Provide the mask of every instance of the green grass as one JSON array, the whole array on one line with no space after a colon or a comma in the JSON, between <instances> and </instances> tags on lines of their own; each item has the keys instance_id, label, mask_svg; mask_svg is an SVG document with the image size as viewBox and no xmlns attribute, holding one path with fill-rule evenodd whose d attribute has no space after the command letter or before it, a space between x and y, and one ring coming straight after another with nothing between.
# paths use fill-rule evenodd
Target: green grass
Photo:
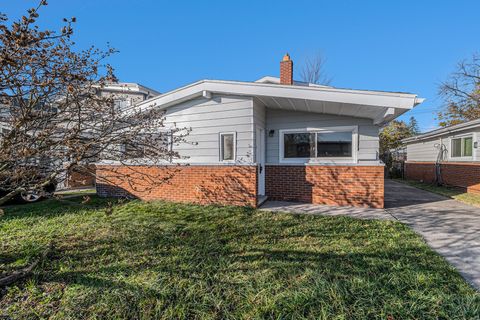
<instances>
[{"instance_id":1,"label":"green grass","mask_svg":"<svg viewBox=\"0 0 480 320\"><path fill-rule=\"evenodd\" d=\"M419 182L417 181L409 180L395 179L395 181L401 182L417 188L425 190L430 192L439 194L449 198L451 198L464 203L475 206L480 207L480 195L476 194L468 193L463 190L459 188L447 186L437 186L433 184Z\"/></svg>"},{"instance_id":2,"label":"green grass","mask_svg":"<svg viewBox=\"0 0 480 320\"><path fill-rule=\"evenodd\" d=\"M102 208L108 200L93 197L88 208L68 201L49 200L38 204L6 207L4 216L0 218L0 272L10 272L31 262L53 241L55 248L47 261L39 266L30 278L0 292L0 318L25 319L262 319L388 319L471 319L480 319L480 294L470 287L453 268L427 246L421 238L403 224L391 221L358 220L345 217L321 217L262 212L246 208L184 205L159 202L149 203L134 201L116 205L113 214L107 216Z\"/></svg>"}]
</instances>

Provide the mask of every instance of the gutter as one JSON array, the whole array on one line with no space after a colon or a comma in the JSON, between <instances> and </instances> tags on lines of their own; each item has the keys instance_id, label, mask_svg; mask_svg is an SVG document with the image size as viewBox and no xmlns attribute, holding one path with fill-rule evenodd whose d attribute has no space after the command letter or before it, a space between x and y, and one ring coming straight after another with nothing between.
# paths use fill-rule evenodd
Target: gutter
<instances>
[{"instance_id":1,"label":"gutter","mask_svg":"<svg viewBox=\"0 0 480 320\"><path fill-rule=\"evenodd\" d=\"M410 143L437 137L449 134L478 127L480 127L480 119L476 120L471 121L475 123L468 123L468 122L461 124L455 125L460 127L455 128L451 127L450 127L433 130L435 131L439 130L441 132L434 132L428 133L428 132L420 135L408 138L401 140L402 143Z\"/></svg>"}]
</instances>

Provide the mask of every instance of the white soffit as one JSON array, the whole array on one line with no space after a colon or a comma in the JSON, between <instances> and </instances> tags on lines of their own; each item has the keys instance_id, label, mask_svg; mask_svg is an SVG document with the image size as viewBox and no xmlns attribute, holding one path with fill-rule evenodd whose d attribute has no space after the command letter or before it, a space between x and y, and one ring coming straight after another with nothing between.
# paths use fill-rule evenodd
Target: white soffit
<instances>
[{"instance_id":1,"label":"white soffit","mask_svg":"<svg viewBox=\"0 0 480 320\"><path fill-rule=\"evenodd\" d=\"M322 87L297 86L261 83L209 80L203 80L169 92L142 102L136 105L135 109L146 110L155 107L163 109L187 100L211 93L255 97L262 101L274 101L265 104L269 106L294 110L301 105L311 112L320 112L371 118L378 124L384 123L413 108L425 99L418 98L416 94L357 90ZM280 104L277 100L284 100Z\"/></svg>"}]
</instances>

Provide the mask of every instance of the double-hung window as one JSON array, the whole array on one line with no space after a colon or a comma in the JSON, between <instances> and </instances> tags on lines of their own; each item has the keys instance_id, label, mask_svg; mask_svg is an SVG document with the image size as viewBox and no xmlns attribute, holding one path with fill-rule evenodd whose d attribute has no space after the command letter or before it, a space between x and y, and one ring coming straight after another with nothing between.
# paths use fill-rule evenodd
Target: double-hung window
<instances>
[{"instance_id":1,"label":"double-hung window","mask_svg":"<svg viewBox=\"0 0 480 320\"><path fill-rule=\"evenodd\" d=\"M315 162L330 161L351 162L355 161L356 155L356 147L357 127L338 127L336 128L285 130L280 130L280 158L282 162Z\"/></svg>"},{"instance_id":2,"label":"double-hung window","mask_svg":"<svg viewBox=\"0 0 480 320\"><path fill-rule=\"evenodd\" d=\"M472 157L473 153L473 137L471 136L465 136L467 137L452 138L451 143L451 158L467 158Z\"/></svg>"}]
</instances>

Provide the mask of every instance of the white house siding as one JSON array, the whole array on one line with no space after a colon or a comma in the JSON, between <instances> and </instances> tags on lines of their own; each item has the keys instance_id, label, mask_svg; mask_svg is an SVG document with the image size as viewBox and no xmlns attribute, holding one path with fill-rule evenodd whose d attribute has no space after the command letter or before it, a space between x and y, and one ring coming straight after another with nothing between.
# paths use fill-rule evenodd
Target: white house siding
<instances>
[{"instance_id":1,"label":"white house siding","mask_svg":"<svg viewBox=\"0 0 480 320\"><path fill-rule=\"evenodd\" d=\"M437 157L438 157L439 149L434 146L440 144L440 138L435 138L421 141L415 143L407 144L407 161L420 161L427 162L436 161Z\"/></svg>"},{"instance_id":2,"label":"white house siding","mask_svg":"<svg viewBox=\"0 0 480 320\"><path fill-rule=\"evenodd\" d=\"M469 130L465 130L452 133L447 133L435 138L425 139L407 144L407 161L427 162L436 161L439 153L438 145L442 144L445 146L446 152L443 161L446 162L456 162L460 160L450 158L451 144L451 139L454 138L471 134L473 137L473 141L479 141L480 137L480 129L471 129ZM470 161L480 161L480 148L473 148L473 156Z\"/></svg>"},{"instance_id":3,"label":"white house siding","mask_svg":"<svg viewBox=\"0 0 480 320\"><path fill-rule=\"evenodd\" d=\"M236 146L236 159L238 164L246 164L253 163L254 137L254 132L253 99L246 97L222 96L213 96L210 100L202 97L187 101L168 108L165 114L165 126L168 127L176 126L178 128L191 128L189 135L185 138L186 142L173 146L174 150L179 152L180 156L186 158L175 160L175 162L194 164L221 164L219 152L219 133L224 132L235 132L237 141Z\"/></svg>"},{"instance_id":4,"label":"white house siding","mask_svg":"<svg viewBox=\"0 0 480 320\"><path fill-rule=\"evenodd\" d=\"M266 131L275 130L272 138L267 134L266 145L267 143L267 164L279 164L279 130L286 129L293 129L309 127L314 128L345 126L358 126L359 143L358 160L359 164L378 164L379 136L379 127L373 124L371 119L358 118L317 113L281 110L267 108L266 117Z\"/></svg>"},{"instance_id":5,"label":"white house siding","mask_svg":"<svg viewBox=\"0 0 480 320\"><path fill-rule=\"evenodd\" d=\"M257 126L265 130L266 123L266 107L262 104L255 100L253 100L253 122L254 126L253 129L255 133L254 138L254 159L256 159L256 148L259 137L256 136L256 130ZM264 134L267 134L266 133L264 130Z\"/></svg>"}]
</instances>

